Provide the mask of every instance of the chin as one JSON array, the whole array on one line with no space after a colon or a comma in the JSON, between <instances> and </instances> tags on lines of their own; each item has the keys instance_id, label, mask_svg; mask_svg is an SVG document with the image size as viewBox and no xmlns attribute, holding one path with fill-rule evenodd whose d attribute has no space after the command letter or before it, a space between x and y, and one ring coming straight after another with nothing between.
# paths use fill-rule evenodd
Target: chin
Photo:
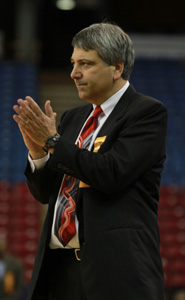
<instances>
[{"instance_id":1,"label":"chin","mask_svg":"<svg viewBox=\"0 0 185 300\"><path fill-rule=\"evenodd\" d=\"M79 98L82 99L87 100L88 97L87 96L85 93L79 92Z\"/></svg>"},{"instance_id":2,"label":"chin","mask_svg":"<svg viewBox=\"0 0 185 300\"><path fill-rule=\"evenodd\" d=\"M95 104L96 104L96 100L94 100L91 98L86 94L84 93L80 93L79 91L79 98L84 100L90 103Z\"/></svg>"}]
</instances>

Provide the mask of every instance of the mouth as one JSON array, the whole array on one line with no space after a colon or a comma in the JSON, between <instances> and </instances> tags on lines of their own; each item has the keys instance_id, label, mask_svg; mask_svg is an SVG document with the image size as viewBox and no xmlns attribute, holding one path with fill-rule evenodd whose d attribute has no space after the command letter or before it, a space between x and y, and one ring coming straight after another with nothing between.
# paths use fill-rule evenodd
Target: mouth
<instances>
[{"instance_id":1,"label":"mouth","mask_svg":"<svg viewBox=\"0 0 185 300\"><path fill-rule=\"evenodd\" d=\"M86 86L88 84L82 83L80 83L76 82L76 86L77 88L80 87Z\"/></svg>"}]
</instances>

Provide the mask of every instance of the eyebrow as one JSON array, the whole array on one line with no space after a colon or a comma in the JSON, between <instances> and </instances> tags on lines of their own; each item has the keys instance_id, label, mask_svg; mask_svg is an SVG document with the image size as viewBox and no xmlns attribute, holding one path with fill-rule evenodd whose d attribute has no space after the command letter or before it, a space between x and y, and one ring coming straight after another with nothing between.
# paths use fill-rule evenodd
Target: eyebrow
<instances>
[{"instance_id":1,"label":"eyebrow","mask_svg":"<svg viewBox=\"0 0 185 300\"><path fill-rule=\"evenodd\" d=\"M82 59L78 59L77 62L83 62L85 61L91 63L95 62L94 61L86 58L80 58ZM71 58L71 62L74 62L74 60L75 59Z\"/></svg>"}]
</instances>

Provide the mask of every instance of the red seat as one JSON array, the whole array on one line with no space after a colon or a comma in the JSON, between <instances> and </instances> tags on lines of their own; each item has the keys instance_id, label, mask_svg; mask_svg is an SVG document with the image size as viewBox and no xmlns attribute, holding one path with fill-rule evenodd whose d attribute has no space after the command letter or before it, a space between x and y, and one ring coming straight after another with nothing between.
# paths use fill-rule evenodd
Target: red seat
<instances>
[{"instance_id":1,"label":"red seat","mask_svg":"<svg viewBox=\"0 0 185 300\"><path fill-rule=\"evenodd\" d=\"M178 233L170 232L166 232L163 234L161 234L160 238L160 242L161 246L168 247L170 247L174 245L181 245L185 244L185 235L183 231L181 232L176 232Z\"/></svg>"},{"instance_id":2,"label":"red seat","mask_svg":"<svg viewBox=\"0 0 185 300\"><path fill-rule=\"evenodd\" d=\"M16 205L16 202L13 206L12 204L8 212L8 213L13 216L21 216L34 215L35 217L40 215L40 206L39 206L34 203L29 202L31 203L26 202L21 204L20 203Z\"/></svg>"},{"instance_id":3,"label":"red seat","mask_svg":"<svg viewBox=\"0 0 185 300\"><path fill-rule=\"evenodd\" d=\"M167 247L162 247L161 245L160 252L161 250L161 255L163 258L172 259L178 259L180 258L185 260L185 245L180 246L178 245L174 245L170 247L169 246Z\"/></svg>"},{"instance_id":4,"label":"red seat","mask_svg":"<svg viewBox=\"0 0 185 300\"><path fill-rule=\"evenodd\" d=\"M0 234L6 237L8 242L8 251L14 255L21 259L25 267L25 280L29 283L31 276L34 262L39 239L40 233L40 204L34 198L31 194L26 183L21 183L13 185L6 183L0 182Z\"/></svg>"},{"instance_id":5,"label":"red seat","mask_svg":"<svg viewBox=\"0 0 185 300\"><path fill-rule=\"evenodd\" d=\"M15 217L9 218L9 225L10 231L12 231L19 228L19 229L24 228L24 229L31 228L35 228L39 230L40 228L40 218L33 216L28 215L28 216L19 217Z\"/></svg>"},{"instance_id":6,"label":"red seat","mask_svg":"<svg viewBox=\"0 0 185 300\"><path fill-rule=\"evenodd\" d=\"M185 219L183 218L176 220L165 221L167 220L160 220L159 223L159 229L161 234L164 234L164 232L168 232L166 233L173 232L177 232L175 233L182 231L184 231L185 229Z\"/></svg>"},{"instance_id":7,"label":"red seat","mask_svg":"<svg viewBox=\"0 0 185 300\"><path fill-rule=\"evenodd\" d=\"M171 274L167 276L166 275L165 282L166 287L175 288L184 287L185 285L185 273L181 274L183 273L173 273L175 274Z\"/></svg>"},{"instance_id":8,"label":"red seat","mask_svg":"<svg viewBox=\"0 0 185 300\"><path fill-rule=\"evenodd\" d=\"M0 214L0 228L7 228L9 225L9 217L5 214Z\"/></svg>"},{"instance_id":9,"label":"red seat","mask_svg":"<svg viewBox=\"0 0 185 300\"><path fill-rule=\"evenodd\" d=\"M20 228L20 229L13 231L10 232L8 237L10 242L24 242L32 240L33 241L38 242L40 234L38 230L34 228L23 228L25 229Z\"/></svg>"},{"instance_id":10,"label":"red seat","mask_svg":"<svg viewBox=\"0 0 185 300\"><path fill-rule=\"evenodd\" d=\"M8 214L10 210L10 206L8 202L6 201L7 202L3 201L1 202L0 203L0 214Z\"/></svg>"},{"instance_id":11,"label":"red seat","mask_svg":"<svg viewBox=\"0 0 185 300\"><path fill-rule=\"evenodd\" d=\"M25 281L29 283L31 279L33 269L32 271L32 268L25 270L24 275Z\"/></svg>"},{"instance_id":12,"label":"red seat","mask_svg":"<svg viewBox=\"0 0 185 300\"><path fill-rule=\"evenodd\" d=\"M5 202L9 201L10 193L10 187L9 183L5 182L0 182L0 202Z\"/></svg>"},{"instance_id":13,"label":"red seat","mask_svg":"<svg viewBox=\"0 0 185 300\"><path fill-rule=\"evenodd\" d=\"M22 260L25 266L30 269L31 267L32 269L35 261L35 254L29 254L31 253L27 254L21 257Z\"/></svg>"},{"instance_id":14,"label":"red seat","mask_svg":"<svg viewBox=\"0 0 185 300\"><path fill-rule=\"evenodd\" d=\"M170 266L170 268L168 270L169 273L180 273L178 274L183 273L185 276L185 260L181 259L174 259L176 260L172 260Z\"/></svg>"},{"instance_id":15,"label":"red seat","mask_svg":"<svg viewBox=\"0 0 185 300\"><path fill-rule=\"evenodd\" d=\"M178 196L176 195L164 195L166 196L161 196L159 202L159 210L162 207L173 207L177 205L178 203Z\"/></svg>"},{"instance_id":16,"label":"red seat","mask_svg":"<svg viewBox=\"0 0 185 300\"><path fill-rule=\"evenodd\" d=\"M20 242L14 243L10 243L8 247L9 252L15 255L20 257L21 256L31 254L35 254L37 249L37 243L36 243L32 241L27 241L26 243Z\"/></svg>"}]
</instances>

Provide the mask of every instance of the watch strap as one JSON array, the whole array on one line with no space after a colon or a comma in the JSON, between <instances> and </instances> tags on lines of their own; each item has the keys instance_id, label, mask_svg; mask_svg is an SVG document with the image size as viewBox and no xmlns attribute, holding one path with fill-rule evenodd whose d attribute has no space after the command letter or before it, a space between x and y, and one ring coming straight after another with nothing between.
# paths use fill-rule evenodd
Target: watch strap
<instances>
[{"instance_id":1,"label":"watch strap","mask_svg":"<svg viewBox=\"0 0 185 300\"><path fill-rule=\"evenodd\" d=\"M43 148L44 151L47 152L48 152L49 149L54 148L55 148L55 147L57 144L60 137L60 136L57 132L55 135L51 136L48 137Z\"/></svg>"}]
</instances>

